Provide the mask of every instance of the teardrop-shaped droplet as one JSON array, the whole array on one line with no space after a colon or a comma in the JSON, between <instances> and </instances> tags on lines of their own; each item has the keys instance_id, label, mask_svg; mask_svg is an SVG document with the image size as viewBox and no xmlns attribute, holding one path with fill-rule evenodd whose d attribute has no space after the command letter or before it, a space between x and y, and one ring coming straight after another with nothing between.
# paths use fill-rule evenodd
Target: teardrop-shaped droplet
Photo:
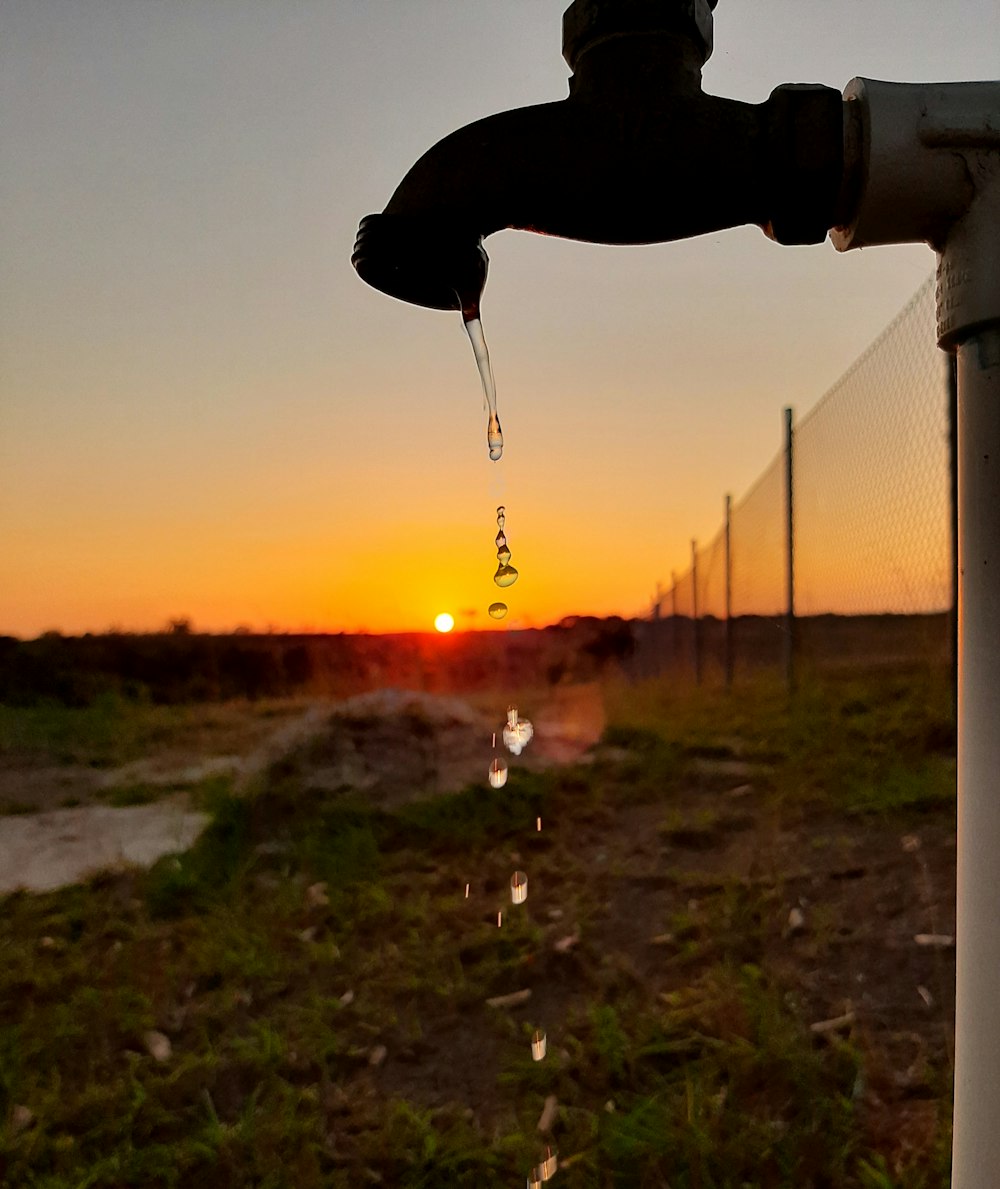
<instances>
[{"instance_id":1,"label":"teardrop-shaped droplet","mask_svg":"<svg viewBox=\"0 0 1000 1189\"><path fill-rule=\"evenodd\" d=\"M505 534L502 529L496 534L495 543L497 549L505 548L507 544Z\"/></svg>"},{"instance_id":2,"label":"teardrop-shaped droplet","mask_svg":"<svg viewBox=\"0 0 1000 1189\"><path fill-rule=\"evenodd\" d=\"M500 788L506 783L508 775L508 767L505 761L498 757L494 757L490 765L488 776L490 785L494 788Z\"/></svg>"},{"instance_id":3,"label":"teardrop-shaped droplet","mask_svg":"<svg viewBox=\"0 0 1000 1189\"><path fill-rule=\"evenodd\" d=\"M501 458L503 450L503 436L498 417L495 412L490 415L487 434L489 450L489 456L491 460L496 461Z\"/></svg>"},{"instance_id":4,"label":"teardrop-shaped droplet","mask_svg":"<svg viewBox=\"0 0 1000 1189\"><path fill-rule=\"evenodd\" d=\"M507 588L514 584L518 577L518 572L516 568L508 564L500 564L494 576L494 582L502 588Z\"/></svg>"},{"instance_id":5,"label":"teardrop-shaped droplet","mask_svg":"<svg viewBox=\"0 0 1000 1189\"><path fill-rule=\"evenodd\" d=\"M502 505L497 507L497 524L501 530L505 527L505 507Z\"/></svg>"},{"instance_id":6,"label":"teardrop-shaped droplet","mask_svg":"<svg viewBox=\"0 0 1000 1189\"><path fill-rule=\"evenodd\" d=\"M506 604L502 602L493 602L488 608L488 614L493 618L498 620L504 618L508 612L508 608Z\"/></svg>"},{"instance_id":7,"label":"teardrop-shaped droplet","mask_svg":"<svg viewBox=\"0 0 1000 1189\"><path fill-rule=\"evenodd\" d=\"M497 559L502 566L505 566L509 563L511 556L510 550L505 547L497 550Z\"/></svg>"}]
</instances>

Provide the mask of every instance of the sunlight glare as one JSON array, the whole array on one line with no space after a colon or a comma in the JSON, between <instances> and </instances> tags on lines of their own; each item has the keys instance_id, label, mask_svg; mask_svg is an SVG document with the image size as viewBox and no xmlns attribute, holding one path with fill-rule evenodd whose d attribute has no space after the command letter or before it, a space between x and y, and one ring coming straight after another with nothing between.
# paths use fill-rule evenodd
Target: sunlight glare
<instances>
[{"instance_id":1,"label":"sunlight glare","mask_svg":"<svg viewBox=\"0 0 1000 1189\"><path fill-rule=\"evenodd\" d=\"M454 628L454 617L445 611L436 616L434 623L436 630L440 633L448 633Z\"/></svg>"}]
</instances>

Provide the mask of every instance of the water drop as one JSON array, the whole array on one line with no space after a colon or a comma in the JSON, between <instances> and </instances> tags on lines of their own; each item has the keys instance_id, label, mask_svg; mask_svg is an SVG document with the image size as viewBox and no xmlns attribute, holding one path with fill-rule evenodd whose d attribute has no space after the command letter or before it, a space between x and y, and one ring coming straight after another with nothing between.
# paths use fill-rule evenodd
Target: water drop
<instances>
[{"instance_id":1,"label":"water drop","mask_svg":"<svg viewBox=\"0 0 1000 1189\"><path fill-rule=\"evenodd\" d=\"M548 1145L545 1149L545 1154L537 1170L540 1176L540 1180L544 1182L550 1180L554 1175L557 1170L558 1165L557 1154L554 1148Z\"/></svg>"},{"instance_id":2,"label":"water drop","mask_svg":"<svg viewBox=\"0 0 1000 1189\"><path fill-rule=\"evenodd\" d=\"M470 887L469 883L465 883L465 899L469 898Z\"/></svg>"},{"instance_id":3,"label":"water drop","mask_svg":"<svg viewBox=\"0 0 1000 1189\"><path fill-rule=\"evenodd\" d=\"M540 816L536 818L536 828L537 832L541 832L542 828L542 820Z\"/></svg>"},{"instance_id":4,"label":"water drop","mask_svg":"<svg viewBox=\"0 0 1000 1189\"><path fill-rule=\"evenodd\" d=\"M510 550L505 547L497 551L497 559L501 566L506 566L510 561L511 555Z\"/></svg>"},{"instance_id":5,"label":"water drop","mask_svg":"<svg viewBox=\"0 0 1000 1189\"><path fill-rule=\"evenodd\" d=\"M497 928L502 927L502 910L497 912Z\"/></svg>"},{"instance_id":6,"label":"water drop","mask_svg":"<svg viewBox=\"0 0 1000 1189\"><path fill-rule=\"evenodd\" d=\"M506 604L502 602L493 602L488 608L488 614L493 618L498 620L504 618L508 612L508 608Z\"/></svg>"},{"instance_id":7,"label":"water drop","mask_svg":"<svg viewBox=\"0 0 1000 1189\"><path fill-rule=\"evenodd\" d=\"M464 324L474 351L489 412L488 429L487 433L490 458L495 461L501 457L503 448L503 438L497 413L496 390L487 346L477 309L471 318L463 316Z\"/></svg>"},{"instance_id":8,"label":"water drop","mask_svg":"<svg viewBox=\"0 0 1000 1189\"><path fill-rule=\"evenodd\" d=\"M505 506L502 505L497 507L497 524L501 530L505 527Z\"/></svg>"},{"instance_id":9,"label":"water drop","mask_svg":"<svg viewBox=\"0 0 1000 1189\"><path fill-rule=\"evenodd\" d=\"M519 904L524 902L527 898L528 886L528 879L525 872L518 870L511 876L511 899L514 904Z\"/></svg>"},{"instance_id":10,"label":"water drop","mask_svg":"<svg viewBox=\"0 0 1000 1189\"><path fill-rule=\"evenodd\" d=\"M508 774L508 768L506 762L499 757L495 757L492 761L490 765L488 777L490 785L496 789L504 786L507 780Z\"/></svg>"},{"instance_id":11,"label":"water drop","mask_svg":"<svg viewBox=\"0 0 1000 1189\"><path fill-rule=\"evenodd\" d=\"M543 1060L546 1055L547 1047L547 1040L545 1032L539 1029L534 1031L531 1040L531 1051L533 1060L537 1062Z\"/></svg>"},{"instance_id":12,"label":"water drop","mask_svg":"<svg viewBox=\"0 0 1000 1189\"><path fill-rule=\"evenodd\" d=\"M494 576L494 582L503 589L514 584L518 577L518 572L516 568L508 564L500 564Z\"/></svg>"},{"instance_id":13,"label":"water drop","mask_svg":"<svg viewBox=\"0 0 1000 1189\"><path fill-rule=\"evenodd\" d=\"M527 1189L541 1189L542 1183L540 1175L540 1169L536 1168L529 1173L527 1180Z\"/></svg>"},{"instance_id":14,"label":"water drop","mask_svg":"<svg viewBox=\"0 0 1000 1189\"><path fill-rule=\"evenodd\" d=\"M512 754L517 755L528 745L533 737L533 725L529 720L518 717L517 707L510 706L507 712L508 720L503 729L502 736L504 744Z\"/></svg>"},{"instance_id":15,"label":"water drop","mask_svg":"<svg viewBox=\"0 0 1000 1189\"><path fill-rule=\"evenodd\" d=\"M507 543L505 533L501 529L497 534L495 540L495 544L498 550L505 548Z\"/></svg>"}]
</instances>

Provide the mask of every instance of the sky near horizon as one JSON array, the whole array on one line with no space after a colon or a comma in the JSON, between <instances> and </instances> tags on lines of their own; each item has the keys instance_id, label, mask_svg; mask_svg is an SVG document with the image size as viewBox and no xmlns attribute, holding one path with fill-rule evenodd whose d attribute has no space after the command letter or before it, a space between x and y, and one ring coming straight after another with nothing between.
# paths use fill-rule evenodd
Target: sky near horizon
<instances>
[{"instance_id":1,"label":"sky near horizon","mask_svg":"<svg viewBox=\"0 0 1000 1189\"><path fill-rule=\"evenodd\" d=\"M560 56L562 0L192 0L184 4L127 0L5 0L0 27L0 634L156 629L184 615L200 629L425 630L445 610L463 627L490 626L496 505L503 502L518 583L508 591L509 626L546 624L569 614L634 614L648 607L656 583L688 565L691 539L709 540L720 524L724 493L743 494L779 448L783 406L805 413L888 324L934 267L929 248L913 245L839 254L829 245L781 248L750 227L651 248L611 248L503 232L486 241L492 264L483 306L507 448L500 464L488 461L479 380L459 316L400 304L361 284L348 263L359 218L382 208L411 162L445 133L494 111L564 97L568 71ZM907 81L996 78L1000 12L994 0L720 0L705 90L759 103L781 82L821 82L841 88L854 76Z\"/></svg>"}]
</instances>

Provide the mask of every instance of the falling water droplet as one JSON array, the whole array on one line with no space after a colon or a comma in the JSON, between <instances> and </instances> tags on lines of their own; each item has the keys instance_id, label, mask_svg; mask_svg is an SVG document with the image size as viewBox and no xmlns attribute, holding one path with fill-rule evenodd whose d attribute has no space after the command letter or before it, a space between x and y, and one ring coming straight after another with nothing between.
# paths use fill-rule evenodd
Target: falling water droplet
<instances>
[{"instance_id":1,"label":"falling water droplet","mask_svg":"<svg viewBox=\"0 0 1000 1189\"><path fill-rule=\"evenodd\" d=\"M463 314L464 325L474 351L489 412L488 430L487 434L490 458L495 461L501 458L503 447L503 438L497 413L496 390L487 346L477 308L473 316L467 317Z\"/></svg>"},{"instance_id":2,"label":"falling water droplet","mask_svg":"<svg viewBox=\"0 0 1000 1189\"><path fill-rule=\"evenodd\" d=\"M499 910L497 914L497 928L502 927L502 910Z\"/></svg>"},{"instance_id":3,"label":"falling water droplet","mask_svg":"<svg viewBox=\"0 0 1000 1189\"><path fill-rule=\"evenodd\" d=\"M547 1041L546 1034L542 1029L538 1029L533 1032L531 1040L531 1051L533 1060L537 1062L543 1060L546 1055L547 1047Z\"/></svg>"},{"instance_id":4,"label":"falling water droplet","mask_svg":"<svg viewBox=\"0 0 1000 1189\"><path fill-rule=\"evenodd\" d=\"M551 1179L557 1170L558 1162L556 1150L550 1146L547 1146L542 1160L538 1167L538 1171L541 1181L545 1182Z\"/></svg>"},{"instance_id":5,"label":"falling water droplet","mask_svg":"<svg viewBox=\"0 0 1000 1189\"><path fill-rule=\"evenodd\" d=\"M514 872L511 878L511 898L513 903L518 904L522 903L526 900L528 892L528 878L525 872L519 870Z\"/></svg>"},{"instance_id":6,"label":"falling water droplet","mask_svg":"<svg viewBox=\"0 0 1000 1189\"><path fill-rule=\"evenodd\" d=\"M506 566L510 562L511 554L508 548L505 547L497 550L497 559L501 566Z\"/></svg>"},{"instance_id":7,"label":"falling water droplet","mask_svg":"<svg viewBox=\"0 0 1000 1189\"><path fill-rule=\"evenodd\" d=\"M487 435L490 459L496 461L501 458L503 449L503 436L498 417L495 413L491 413L489 418Z\"/></svg>"},{"instance_id":8,"label":"falling water droplet","mask_svg":"<svg viewBox=\"0 0 1000 1189\"><path fill-rule=\"evenodd\" d=\"M498 550L506 547L506 537L504 531L501 529L497 534L495 540L495 544Z\"/></svg>"},{"instance_id":9,"label":"falling water droplet","mask_svg":"<svg viewBox=\"0 0 1000 1189\"><path fill-rule=\"evenodd\" d=\"M502 505L497 507L497 524L502 531L505 526L505 506Z\"/></svg>"},{"instance_id":10,"label":"falling water droplet","mask_svg":"<svg viewBox=\"0 0 1000 1189\"><path fill-rule=\"evenodd\" d=\"M496 789L503 787L507 780L508 774L508 767L505 761L499 757L495 757L490 764L488 779L491 786Z\"/></svg>"},{"instance_id":11,"label":"falling water droplet","mask_svg":"<svg viewBox=\"0 0 1000 1189\"><path fill-rule=\"evenodd\" d=\"M511 706L507 710L508 720L503 729L502 736L504 744L512 754L517 755L528 745L533 737L533 726L529 720L518 717L517 707Z\"/></svg>"},{"instance_id":12,"label":"falling water droplet","mask_svg":"<svg viewBox=\"0 0 1000 1189\"><path fill-rule=\"evenodd\" d=\"M508 564L500 564L494 576L494 582L503 589L514 584L518 577L518 572L516 568Z\"/></svg>"},{"instance_id":13,"label":"falling water droplet","mask_svg":"<svg viewBox=\"0 0 1000 1189\"><path fill-rule=\"evenodd\" d=\"M537 832L541 832L542 828L542 820L540 816L536 818L536 828Z\"/></svg>"},{"instance_id":14,"label":"falling water droplet","mask_svg":"<svg viewBox=\"0 0 1000 1189\"><path fill-rule=\"evenodd\" d=\"M504 618L508 612L508 608L506 604L502 602L494 602L488 606L488 612L491 617L498 620Z\"/></svg>"},{"instance_id":15,"label":"falling water droplet","mask_svg":"<svg viewBox=\"0 0 1000 1189\"><path fill-rule=\"evenodd\" d=\"M470 887L469 883L465 883L465 899L469 898Z\"/></svg>"}]
</instances>

